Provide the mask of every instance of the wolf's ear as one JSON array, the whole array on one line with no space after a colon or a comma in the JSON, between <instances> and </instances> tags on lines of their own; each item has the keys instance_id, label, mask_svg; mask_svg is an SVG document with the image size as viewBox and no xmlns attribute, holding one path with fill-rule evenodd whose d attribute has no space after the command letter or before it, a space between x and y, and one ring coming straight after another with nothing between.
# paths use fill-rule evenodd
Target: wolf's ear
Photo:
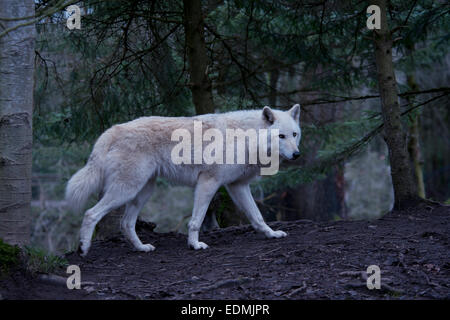
<instances>
[{"instance_id":1,"label":"wolf's ear","mask_svg":"<svg viewBox=\"0 0 450 320\"><path fill-rule=\"evenodd\" d=\"M288 112L295 121L299 123L300 121L300 106L299 104L295 104Z\"/></svg>"},{"instance_id":2,"label":"wolf's ear","mask_svg":"<svg viewBox=\"0 0 450 320\"><path fill-rule=\"evenodd\" d=\"M266 105L263 109L262 114L263 119L271 124L273 124L275 120L275 117L273 112L271 108L267 106Z\"/></svg>"}]
</instances>

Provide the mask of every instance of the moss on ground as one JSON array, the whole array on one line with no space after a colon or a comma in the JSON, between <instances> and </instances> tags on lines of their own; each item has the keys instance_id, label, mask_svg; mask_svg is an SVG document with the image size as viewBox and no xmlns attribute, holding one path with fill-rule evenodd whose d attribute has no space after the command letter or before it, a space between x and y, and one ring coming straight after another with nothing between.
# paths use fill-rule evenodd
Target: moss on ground
<instances>
[{"instance_id":1,"label":"moss on ground","mask_svg":"<svg viewBox=\"0 0 450 320\"><path fill-rule=\"evenodd\" d=\"M13 246L6 243L1 239L0 240L0 274L4 274L8 273L10 269L18 264L20 260L19 258L20 252L20 248L17 246Z\"/></svg>"}]
</instances>

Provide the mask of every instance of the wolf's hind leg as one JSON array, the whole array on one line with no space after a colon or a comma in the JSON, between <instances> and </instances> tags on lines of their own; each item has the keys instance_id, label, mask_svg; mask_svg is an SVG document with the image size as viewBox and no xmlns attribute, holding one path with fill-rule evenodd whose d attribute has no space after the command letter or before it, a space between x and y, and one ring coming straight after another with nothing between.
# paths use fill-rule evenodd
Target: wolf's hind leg
<instances>
[{"instance_id":1,"label":"wolf's hind leg","mask_svg":"<svg viewBox=\"0 0 450 320\"><path fill-rule=\"evenodd\" d=\"M188 246L196 250L200 249L204 249L208 248L208 245L202 242L199 242L199 231L203 221L209 205L214 195L220 186L220 185L215 179L210 177L205 174L200 174L197 183L195 190L193 211L191 220L188 225Z\"/></svg>"},{"instance_id":2,"label":"wolf's hind leg","mask_svg":"<svg viewBox=\"0 0 450 320\"><path fill-rule=\"evenodd\" d=\"M136 250L147 252L152 251L156 248L150 244L143 244L136 233L135 227L138 216L143 207L150 197L154 188L156 179L152 177L147 183L131 202L130 200L126 205L125 213L121 222L122 230L124 234L130 241L132 243Z\"/></svg>"},{"instance_id":3,"label":"wolf's hind leg","mask_svg":"<svg viewBox=\"0 0 450 320\"><path fill-rule=\"evenodd\" d=\"M123 205L134 198L136 195L138 190L133 190L127 187L118 185L117 184L107 190L99 202L93 207L87 210L84 216L80 232L80 245L81 255L85 256L90 248L92 237L96 224L107 214L111 211Z\"/></svg>"},{"instance_id":4,"label":"wolf's hind leg","mask_svg":"<svg viewBox=\"0 0 450 320\"><path fill-rule=\"evenodd\" d=\"M281 230L275 231L270 228L265 222L262 216L260 211L255 202L251 193L250 186L245 183L239 183L235 184L232 184L225 186L230 195L233 201L246 215L254 229L265 234L269 238L278 238L285 237L287 234Z\"/></svg>"}]
</instances>

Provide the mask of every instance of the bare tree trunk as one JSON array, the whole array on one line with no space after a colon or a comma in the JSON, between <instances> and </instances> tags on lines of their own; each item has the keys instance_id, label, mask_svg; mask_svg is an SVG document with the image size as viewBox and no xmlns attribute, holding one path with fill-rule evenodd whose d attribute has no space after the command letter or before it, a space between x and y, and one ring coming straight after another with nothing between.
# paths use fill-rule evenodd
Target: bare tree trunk
<instances>
[{"instance_id":1,"label":"bare tree trunk","mask_svg":"<svg viewBox=\"0 0 450 320\"><path fill-rule=\"evenodd\" d=\"M208 76L208 60L204 36L204 27L201 4L201 0L184 0L184 16L185 38L190 78L190 87L195 108L197 114L214 113L214 106L211 82Z\"/></svg>"},{"instance_id":2,"label":"bare tree trunk","mask_svg":"<svg viewBox=\"0 0 450 320\"><path fill-rule=\"evenodd\" d=\"M269 106L272 107L276 107L277 103L277 86L280 74L279 70L278 69L274 69L271 73L270 71L270 83L269 102Z\"/></svg>"},{"instance_id":3,"label":"bare tree trunk","mask_svg":"<svg viewBox=\"0 0 450 320\"><path fill-rule=\"evenodd\" d=\"M212 87L211 82L208 76L208 60L204 36L204 27L201 0L184 0L184 17L185 39L189 69L190 79L190 87L192 94L193 103L195 107L196 114L214 113L214 103L212 93ZM216 195L212 201L207 212L204 223L202 225L202 231L207 231L219 227L214 210L218 205L220 198Z\"/></svg>"},{"instance_id":4,"label":"bare tree trunk","mask_svg":"<svg viewBox=\"0 0 450 320\"><path fill-rule=\"evenodd\" d=\"M410 120L409 132L408 151L411 159L413 163L414 173L416 179L417 187L417 193L419 197L424 198L426 197L424 181L423 174L423 161L421 155L421 150L419 140L419 113L414 113L409 116ZM410 89L414 91L418 91L419 87L416 82L413 74L409 74L407 77L407 82ZM413 98L409 98L408 101L412 103Z\"/></svg>"},{"instance_id":5,"label":"bare tree trunk","mask_svg":"<svg viewBox=\"0 0 450 320\"><path fill-rule=\"evenodd\" d=\"M31 24L14 30L0 38L0 238L9 243L22 245L29 242L30 234L31 171L32 159L32 120L34 76L35 38L35 25ZM35 4L33 0L18 0L14 1L0 0L0 12L2 17L13 18L33 16L35 12ZM1 21L2 29L12 28L23 21Z\"/></svg>"},{"instance_id":6,"label":"bare tree trunk","mask_svg":"<svg viewBox=\"0 0 450 320\"><path fill-rule=\"evenodd\" d=\"M408 156L406 137L402 127L396 80L394 70L392 55L392 40L390 31L387 24L387 12L386 0L374 0L373 4L379 5L381 12L381 30L374 30L375 44L376 48L375 52L378 80L384 125L385 140L388 146L395 200L394 208L398 209L416 204L419 199L413 177Z\"/></svg>"},{"instance_id":7,"label":"bare tree trunk","mask_svg":"<svg viewBox=\"0 0 450 320\"><path fill-rule=\"evenodd\" d=\"M335 182L336 193L337 203L337 212L340 217L345 220L348 219L348 212L345 203L345 182L344 171L345 173L344 165L338 164L340 165L336 165Z\"/></svg>"},{"instance_id":8,"label":"bare tree trunk","mask_svg":"<svg viewBox=\"0 0 450 320\"><path fill-rule=\"evenodd\" d=\"M413 164L415 179L416 177L417 189L417 195L422 198L426 198L422 166L423 166L419 141L419 120L417 114L412 114L410 118L411 123L409 127L409 133L408 150Z\"/></svg>"}]
</instances>

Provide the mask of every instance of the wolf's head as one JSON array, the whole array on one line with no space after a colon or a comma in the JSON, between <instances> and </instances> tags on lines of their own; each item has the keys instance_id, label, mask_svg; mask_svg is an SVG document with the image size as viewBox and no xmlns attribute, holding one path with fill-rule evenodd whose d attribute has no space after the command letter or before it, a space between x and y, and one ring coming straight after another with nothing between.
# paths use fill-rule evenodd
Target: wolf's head
<instances>
[{"instance_id":1,"label":"wolf's head","mask_svg":"<svg viewBox=\"0 0 450 320\"><path fill-rule=\"evenodd\" d=\"M263 107L262 115L263 119L269 124L269 129L278 129L279 133L279 154L284 158L290 160L296 160L300 155L298 146L301 138L300 119L300 104L295 104L290 110L286 111L274 110L267 106Z\"/></svg>"}]
</instances>

